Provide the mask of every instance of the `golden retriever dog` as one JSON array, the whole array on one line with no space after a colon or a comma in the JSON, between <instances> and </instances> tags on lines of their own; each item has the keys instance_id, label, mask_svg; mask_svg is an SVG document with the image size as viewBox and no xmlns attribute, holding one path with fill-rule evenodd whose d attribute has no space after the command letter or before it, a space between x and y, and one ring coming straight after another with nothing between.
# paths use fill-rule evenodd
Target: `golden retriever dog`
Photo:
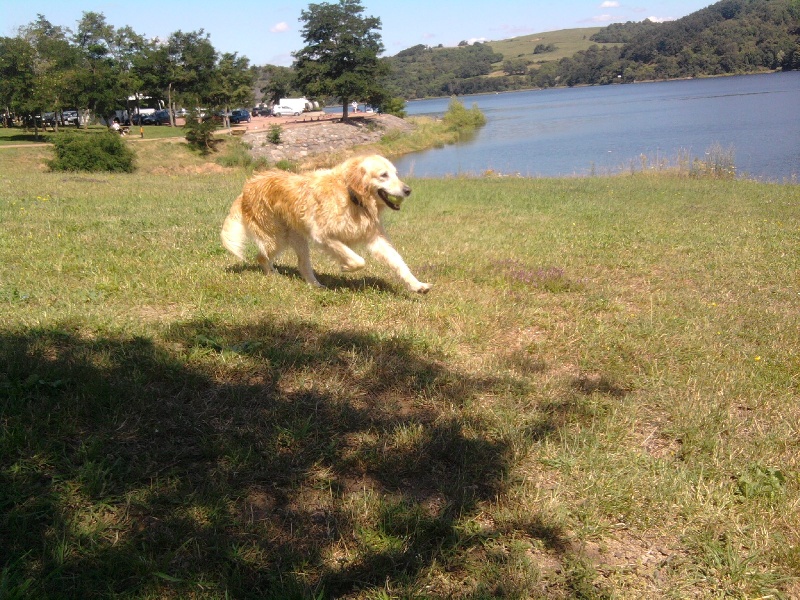
<instances>
[{"instance_id":1,"label":"golden retriever dog","mask_svg":"<svg viewBox=\"0 0 800 600\"><path fill-rule=\"evenodd\" d=\"M310 257L309 240L321 246L348 273L365 267L365 260L353 250L352 246L363 245L378 259L390 267L412 292L426 293L432 286L417 280L387 237L381 222L381 214L387 208L396 211L411 192L410 187L400 180L393 164L379 155L351 158L333 168L298 174L275 170L253 177L245 183L242 193L236 198L222 227L221 236L223 244L232 254L245 261L244 249L249 239L258 247L258 262L265 273L275 272L273 261L289 245L297 254L299 272L309 285L322 287L314 273Z\"/></svg>"}]
</instances>

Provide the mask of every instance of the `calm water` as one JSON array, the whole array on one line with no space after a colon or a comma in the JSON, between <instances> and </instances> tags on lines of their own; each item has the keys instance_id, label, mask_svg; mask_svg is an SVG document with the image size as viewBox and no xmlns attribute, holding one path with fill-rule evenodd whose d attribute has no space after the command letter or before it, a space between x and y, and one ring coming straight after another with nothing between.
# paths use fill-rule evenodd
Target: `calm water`
<instances>
[{"instance_id":1,"label":"calm water","mask_svg":"<svg viewBox=\"0 0 800 600\"><path fill-rule=\"evenodd\" d=\"M642 154L652 161L661 158L675 165L681 153L700 159L715 144L734 152L737 173L760 179L782 181L800 175L800 72L784 73L627 85L556 89L460 97L467 108L476 103L487 118L487 124L472 139L455 145L414 154L395 161L401 173L422 177L437 177L460 174L479 174L488 171L529 176L561 176L612 173L640 167ZM408 115L441 115L447 110L448 98L408 102Z\"/></svg>"}]
</instances>

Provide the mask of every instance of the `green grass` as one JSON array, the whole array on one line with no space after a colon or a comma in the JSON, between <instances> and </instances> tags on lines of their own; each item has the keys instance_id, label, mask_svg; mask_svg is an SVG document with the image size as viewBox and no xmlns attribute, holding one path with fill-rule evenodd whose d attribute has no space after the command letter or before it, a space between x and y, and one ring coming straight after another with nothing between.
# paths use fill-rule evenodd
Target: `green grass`
<instances>
[{"instance_id":1,"label":"green grass","mask_svg":"<svg viewBox=\"0 0 800 600\"><path fill-rule=\"evenodd\" d=\"M33 145L50 142L54 136L59 135L51 130L39 130L38 134L32 129L27 129L19 127L0 128L0 147L15 145ZM183 127L176 127L148 125L140 127L136 126L131 127L130 134L125 140L183 138L185 134ZM89 126L88 131L107 131L106 126ZM59 134L63 131L75 131L75 127L60 127Z\"/></svg>"},{"instance_id":2,"label":"green grass","mask_svg":"<svg viewBox=\"0 0 800 600\"><path fill-rule=\"evenodd\" d=\"M504 60L523 58L535 66L544 62L557 61L563 58L572 57L575 53L587 49L593 45L604 46L615 45L613 44L601 44L591 41L591 36L600 31L601 27L569 29L526 35L505 40L493 41L488 42L494 51L503 54ZM555 45L555 51L538 54L534 54L534 49L540 45ZM496 66L499 71L503 65L499 62Z\"/></svg>"},{"instance_id":3,"label":"green grass","mask_svg":"<svg viewBox=\"0 0 800 600\"><path fill-rule=\"evenodd\" d=\"M501 178L412 180L413 196L387 223L388 232L418 278L435 284L428 296L410 295L374 260L361 275L340 274L320 252L313 259L325 291L306 287L288 254L275 277L238 263L219 246L219 226L246 177L245 169L210 166L179 143L137 144L139 171L131 175L46 173L43 148L0 150L0 473L0 596L11 598L719 598L798 597L800 568L798 439L800 435L799 186L638 173L612 178L558 179Z\"/></svg>"}]
</instances>

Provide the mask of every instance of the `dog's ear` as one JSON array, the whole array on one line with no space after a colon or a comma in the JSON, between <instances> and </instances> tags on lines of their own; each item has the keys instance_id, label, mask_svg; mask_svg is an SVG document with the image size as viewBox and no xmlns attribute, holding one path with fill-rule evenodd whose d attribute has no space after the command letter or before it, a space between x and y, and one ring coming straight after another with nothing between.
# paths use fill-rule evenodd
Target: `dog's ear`
<instances>
[{"instance_id":1,"label":"dog's ear","mask_svg":"<svg viewBox=\"0 0 800 600\"><path fill-rule=\"evenodd\" d=\"M351 199L357 204L362 205L370 195L369 184L369 178L364 164L360 161L353 161L346 170L344 176L345 182Z\"/></svg>"}]
</instances>

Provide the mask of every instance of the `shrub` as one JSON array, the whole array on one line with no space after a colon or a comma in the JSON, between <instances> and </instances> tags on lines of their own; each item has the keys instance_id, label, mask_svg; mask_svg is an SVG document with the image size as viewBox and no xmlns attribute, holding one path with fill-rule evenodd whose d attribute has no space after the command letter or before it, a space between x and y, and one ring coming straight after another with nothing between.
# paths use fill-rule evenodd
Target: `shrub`
<instances>
[{"instance_id":1,"label":"shrub","mask_svg":"<svg viewBox=\"0 0 800 600\"><path fill-rule=\"evenodd\" d=\"M218 126L217 122L213 118L202 119L196 110L192 110L187 116L185 121L184 128L186 132L185 138L191 147L199 151L203 154L207 154L213 151L219 140L213 135Z\"/></svg>"},{"instance_id":2,"label":"shrub","mask_svg":"<svg viewBox=\"0 0 800 600\"><path fill-rule=\"evenodd\" d=\"M98 133L76 132L63 133L54 137L54 159L47 161L49 168L56 171L119 172L133 172L135 168L135 154L117 133L105 132Z\"/></svg>"},{"instance_id":3,"label":"shrub","mask_svg":"<svg viewBox=\"0 0 800 600\"><path fill-rule=\"evenodd\" d=\"M281 140L282 132L282 127L277 124L272 124L269 129L267 138L270 143L275 144L279 144L283 141Z\"/></svg>"},{"instance_id":4,"label":"shrub","mask_svg":"<svg viewBox=\"0 0 800 600\"><path fill-rule=\"evenodd\" d=\"M444 122L450 130L457 131L468 131L483 126L486 122L486 118L475 104L471 109L466 109L462 103L455 98L452 98L449 104L448 109L443 118Z\"/></svg>"},{"instance_id":5,"label":"shrub","mask_svg":"<svg viewBox=\"0 0 800 600\"><path fill-rule=\"evenodd\" d=\"M392 97L384 101L380 106L381 112L393 115L404 119L407 115L405 108L406 104L404 98Z\"/></svg>"}]
</instances>

